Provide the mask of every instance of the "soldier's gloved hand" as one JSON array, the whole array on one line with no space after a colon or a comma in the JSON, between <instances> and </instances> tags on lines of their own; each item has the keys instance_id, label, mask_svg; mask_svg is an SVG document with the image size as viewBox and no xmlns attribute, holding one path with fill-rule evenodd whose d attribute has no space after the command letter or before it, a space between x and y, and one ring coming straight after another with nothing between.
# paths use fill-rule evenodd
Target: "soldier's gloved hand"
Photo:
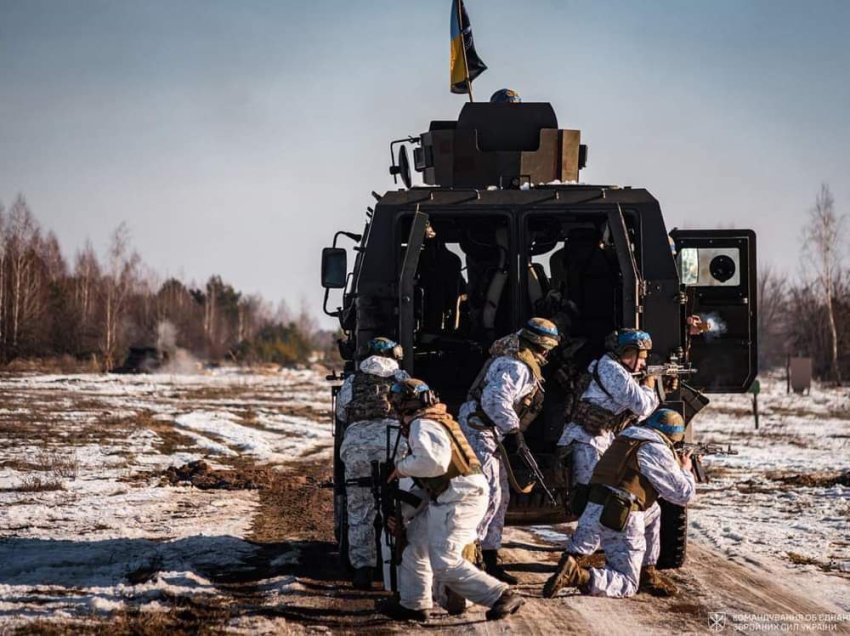
<instances>
[{"instance_id":1,"label":"soldier's gloved hand","mask_svg":"<svg viewBox=\"0 0 850 636\"><path fill-rule=\"evenodd\" d=\"M522 432L518 429L514 430L509 433L515 436L516 446L518 451L524 449L528 448Z\"/></svg>"},{"instance_id":2,"label":"soldier's gloved hand","mask_svg":"<svg viewBox=\"0 0 850 636\"><path fill-rule=\"evenodd\" d=\"M666 391L671 392L677 390L679 386L679 378L675 376L672 376L664 378L664 387Z\"/></svg>"},{"instance_id":3,"label":"soldier's gloved hand","mask_svg":"<svg viewBox=\"0 0 850 636\"><path fill-rule=\"evenodd\" d=\"M404 525L394 516L390 516L386 522L386 528L388 533L398 539L404 535L405 531Z\"/></svg>"}]
</instances>

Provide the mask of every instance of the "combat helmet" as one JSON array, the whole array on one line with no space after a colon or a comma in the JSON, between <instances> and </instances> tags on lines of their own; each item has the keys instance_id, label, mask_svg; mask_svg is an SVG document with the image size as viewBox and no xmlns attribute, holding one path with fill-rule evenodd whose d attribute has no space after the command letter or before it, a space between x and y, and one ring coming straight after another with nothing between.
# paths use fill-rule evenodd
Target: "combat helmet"
<instances>
[{"instance_id":1,"label":"combat helmet","mask_svg":"<svg viewBox=\"0 0 850 636\"><path fill-rule=\"evenodd\" d=\"M397 360L403 359L403 349L401 345L390 339L385 337L377 337L372 339L368 343L368 351L369 355L376 355L391 358Z\"/></svg>"},{"instance_id":2,"label":"combat helmet","mask_svg":"<svg viewBox=\"0 0 850 636\"><path fill-rule=\"evenodd\" d=\"M528 320L526 324L519 332L519 337L521 341L525 341L534 345L538 348L547 351L552 349L558 346L560 337L559 331L554 322L543 318L535 317Z\"/></svg>"},{"instance_id":3,"label":"combat helmet","mask_svg":"<svg viewBox=\"0 0 850 636\"><path fill-rule=\"evenodd\" d=\"M683 440L686 426L683 417L677 412L671 409L666 408L662 408L655 411L642 425L660 432L674 442L679 442Z\"/></svg>"},{"instance_id":4,"label":"combat helmet","mask_svg":"<svg viewBox=\"0 0 850 636\"><path fill-rule=\"evenodd\" d=\"M521 98L518 92L509 88L504 88L499 90L498 90L491 96L490 101L492 103L521 103Z\"/></svg>"},{"instance_id":5,"label":"combat helmet","mask_svg":"<svg viewBox=\"0 0 850 636\"><path fill-rule=\"evenodd\" d=\"M402 414L411 413L438 403L438 399L435 392L423 381L415 378L409 378L393 384L390 390L390 402L397 413Z\"/></svg>"},{"instance_id":6,"label":"combat helmet","mask_svg":"<svg viewBox=\"0 0 850 636\"><path fill-rule=\"evenodd\" d=\"M608 348L612 350L617 356L622 356L628 349L635 349L639 351L650 351L652 348L652 341L649 333L641 330L630 328L625 328L613 332L609 335L607 340Z\"/></svg>"}]
</instances>

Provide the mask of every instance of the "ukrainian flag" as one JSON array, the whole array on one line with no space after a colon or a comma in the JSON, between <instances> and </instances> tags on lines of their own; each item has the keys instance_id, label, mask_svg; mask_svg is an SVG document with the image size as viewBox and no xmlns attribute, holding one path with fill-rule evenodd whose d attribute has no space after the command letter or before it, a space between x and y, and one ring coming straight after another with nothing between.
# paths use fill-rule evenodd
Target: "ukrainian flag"
<instances>
[{"instance_id":1,"label":"ukrainian flag","mask_svg":"<svg viewBox=\"0 0 850 636\"><path fill-rule=\"evenodd\" d=\"M468 16L462 0L453 0L450 24L451 41L450 56L450 73L451 93L469 93L469 84L487 68L474 49L473 38ZM467 53L464 57L464 48Z\"/></svg>"}]
</instances>

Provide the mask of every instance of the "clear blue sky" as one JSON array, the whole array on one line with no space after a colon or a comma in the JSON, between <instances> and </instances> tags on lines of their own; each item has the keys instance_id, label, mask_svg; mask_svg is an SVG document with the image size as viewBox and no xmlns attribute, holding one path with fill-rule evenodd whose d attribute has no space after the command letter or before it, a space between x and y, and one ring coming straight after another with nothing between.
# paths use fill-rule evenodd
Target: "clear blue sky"
<instances>
[{"instance_id":1,"label":"clear blue sky","mask_svg":"<svg viewBox=\"0 0 850 636\"><path fill-rule=\"evenodd\" d=\"M392 188L387 170L388 140L424 131L431 119L454 118L466 98L448 93L449 0L313 0L309 2L189 0L0 0L0 199L7 205L22 191L45 227L54 229L69 256L89 237L102 250L113 227L126 220L138 250L156 271L200 281L217 272L242 289L297 304L303 296L318 314L321 296L318 280L319 253L336 229L360 230L370 191ZM479 54L490 68L473 85L479 99L506 85L518 90L526 101L552 101L562 127L581 128L591 154L583 181L648 187L660 200L670 227L753 227L759 234L761 260L790 272L797 264L802 221L822 181L830 182L840 212L850 212L850 2L842 0L667 0L663 1L565 0L466 0Z\"/></svg>"}]
</instances>

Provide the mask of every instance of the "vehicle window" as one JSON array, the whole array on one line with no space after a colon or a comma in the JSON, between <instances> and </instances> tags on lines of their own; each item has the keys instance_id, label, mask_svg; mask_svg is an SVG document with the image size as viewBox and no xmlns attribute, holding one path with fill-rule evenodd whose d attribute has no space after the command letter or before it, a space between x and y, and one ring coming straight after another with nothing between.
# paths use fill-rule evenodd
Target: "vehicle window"
<instances>
[{"instance_id":1,"label":"vehicle window","mask_svg":"<svg viewBox=\"0 0 850 636\"><path fill-rule=\"evenodd\" d=\"M688 286L705 286L709 287L720 286L740 286L740 249L733 247L725 247L723 248L684 248L680 251L678 261L680 276L682 284Z\"/></svg>"}]
</instances>

